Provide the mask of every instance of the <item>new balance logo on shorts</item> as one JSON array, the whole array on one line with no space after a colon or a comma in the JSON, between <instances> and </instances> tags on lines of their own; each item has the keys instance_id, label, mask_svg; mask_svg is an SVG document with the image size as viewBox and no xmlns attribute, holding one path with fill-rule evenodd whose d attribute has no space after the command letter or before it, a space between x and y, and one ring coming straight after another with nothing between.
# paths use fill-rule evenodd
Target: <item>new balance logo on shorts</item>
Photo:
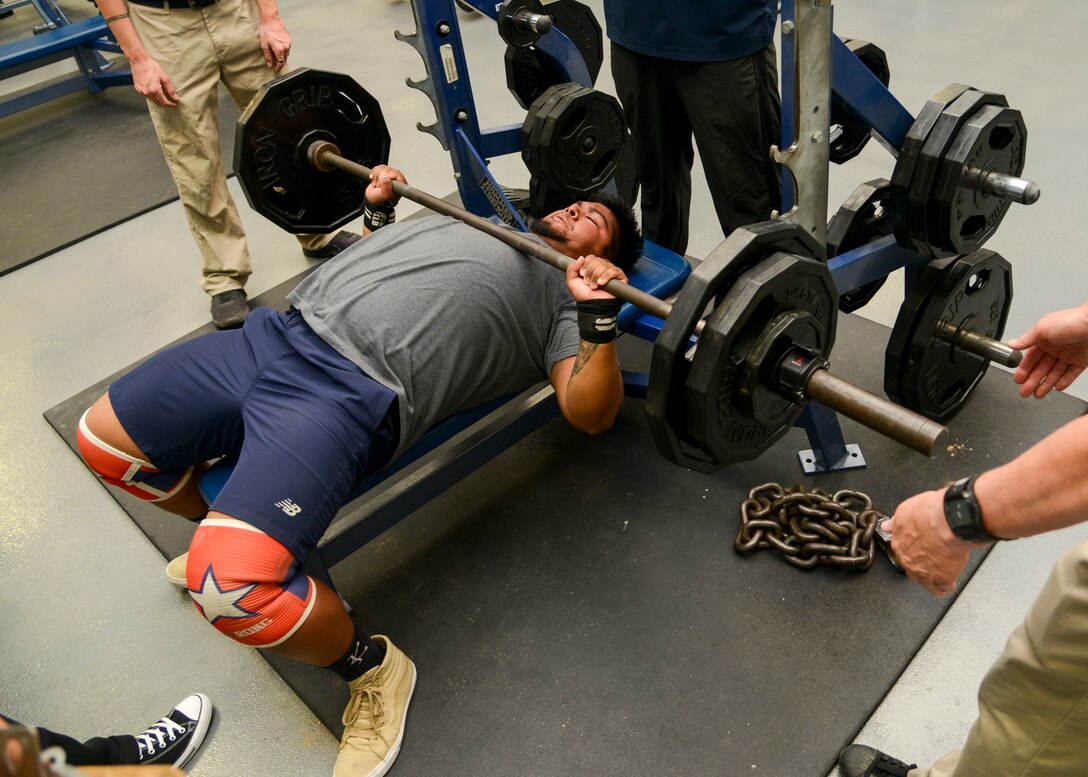
<instances>
[{"instance_id":1,"label":"new balance logo on shorts","mask_svg":"<svg viewBox=\"0 0 1088 777\"><path fill-rule=\"evenodd\" d=\"M303 509L288 498L276 503L275 506L279 507L287 516L297 516Z\"/></svg>"}]
</instances>

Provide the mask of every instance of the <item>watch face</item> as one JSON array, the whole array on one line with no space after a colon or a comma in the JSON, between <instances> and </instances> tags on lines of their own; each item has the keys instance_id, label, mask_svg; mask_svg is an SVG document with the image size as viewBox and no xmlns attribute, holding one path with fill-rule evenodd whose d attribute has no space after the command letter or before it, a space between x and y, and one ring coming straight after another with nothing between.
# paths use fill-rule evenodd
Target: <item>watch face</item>
<instances>
[{"instance_id":1,"label":"watch face","mask_svg":"<svg viewBox=\"0 0 1088 777\"><path fill-rule=\"evenodd\" d=\"M982 517L981 511L970 490L970 479L962 479L949 488L945 494L944 503L946 520L955 537L966 541L983 543L995 541L985 528Z\"/></svg>"}]
</instances>

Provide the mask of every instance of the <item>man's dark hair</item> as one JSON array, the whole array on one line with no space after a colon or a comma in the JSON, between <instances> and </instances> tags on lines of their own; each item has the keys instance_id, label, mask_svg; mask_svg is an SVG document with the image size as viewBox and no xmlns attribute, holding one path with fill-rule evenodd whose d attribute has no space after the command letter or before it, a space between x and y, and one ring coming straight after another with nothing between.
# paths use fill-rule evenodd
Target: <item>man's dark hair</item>
<instances>
[{"instance_id":1,"label":"man's dark hair","mask_svg":"<svg viewBox=\"0 0 1088 777\"><path fill-rule=\"evenodd\" d=\"M643 248L643 240L633 208L622 198L613 194L602 192L595 192L581 197L583 201L595 203L605 206L614 214L619 226L619 234L613 238L613 256L607 258L620 268L627 272L641 256Z\"/></svg>"}]
</instances>

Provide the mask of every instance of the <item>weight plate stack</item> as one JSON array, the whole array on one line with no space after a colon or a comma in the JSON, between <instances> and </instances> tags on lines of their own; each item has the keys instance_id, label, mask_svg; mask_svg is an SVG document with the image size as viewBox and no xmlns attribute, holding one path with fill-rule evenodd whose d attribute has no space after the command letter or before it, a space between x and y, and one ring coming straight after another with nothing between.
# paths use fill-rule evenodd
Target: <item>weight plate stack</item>
<instances>
[{"instance_id":1,"label":"weight plate stack","mask_svg":"<svg viewBox=\"0 0 1088 777\"><path fill-rule=\"evenodd\" d=\"M690 438L717 461L726 464L755 459L789 430L804 407L782 392L777 369L788 352L799 346L811 356L827 358L834 343L837 320L837 293L827 264L814 258L776 252L739 276L706 321L685 384L686 431Z\"/></svg>"},{"instance_id":2,"label":"weight plate stack","mask_svg":"<svg viewBox=\"0 0 1088 777\"><path fill-rule=\"evenodd\" d=\"M536 157L540 166L539 174L559 189L574 194L583 194L600 190L614 177L619 166L621 154L628 136L625 118L619 102L616 98L599 91L583 87L563 94L546 117L539 134Z\"/></svg>"},{"instance_id":3,"label":"weight plate stack","mask_svg":"<svg viewBox=\"0 0 1088 777\"><path fill-rule=\"evenodd\" d=\"M806 230L790 222L775 220L737 228L692 271L680 292L653 346L645 413L658 450L666 458L683 466L705 472L715 471L726 463L702 447L702 433L694 438L689 432L688 416L684 400L690 364L686 357L695 328L711 300L726 293L743 273L776 252L809 257L818 255L821 248Z\"/></svg>"},{"instance_id":4,"label":"weight plate stack","mask_svg":"<svg viewBox=\"0 0 1088 777\"><path fill-rule=\"evenodd\" d=\"M918 230L919 218L909 219L908 209L912 182L923 146L943 111L970 88L961 84L951 84L929 99L917 116L901 144L891 180L894 201L893 214L893 231L899 244L904 247L930 256L928 247L924 241L924 213L921 222L923 226L916 239L914 232Z\"/></svg>"},{"instance_id":5,"label":"weight plate stack","mask_svg":"<svg viewBox=\"0 0 1088 777\"><path fill-rule=\"evenodd\" d=\"M540 156L540 136L545 123L552 114L556 104L565 93L586 89L579 84L567 82L549 87L533 102L528 111L521 130L521 153L524 163L534 178L542 178L543 163Z\"/></svg>"},{"instance_id":6,"label":"weight plate stack","mask_svg":"<svg viewBox=\"0 0 1088 777\"><path fill-rule=\"evenodd\" d=\"M1019 110L996 104L986 104L974 113L958 130L956 137L944 155L931 195L927 223L930 227L929 240L940 249L959 254L975 253L994 234L1011 204L1009 199L985 192L964 183L984 171L1019 177L1024 169L1027 129Z\"/></svg>"}]
</instances>

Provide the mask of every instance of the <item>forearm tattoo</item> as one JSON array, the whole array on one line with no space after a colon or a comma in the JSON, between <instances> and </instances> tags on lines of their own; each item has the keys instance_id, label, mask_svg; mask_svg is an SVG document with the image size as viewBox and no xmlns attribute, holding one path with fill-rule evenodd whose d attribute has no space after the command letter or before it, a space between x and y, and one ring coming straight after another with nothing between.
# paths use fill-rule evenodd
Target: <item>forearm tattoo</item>
<instances>
[{"instance_id":1,"label":"forearm tattoo","mask_svg":"<svg viewBox=\"0 0 1088 777\"><path fill-rule=\"evenodd\" d=\"M579 350L571 374L572 379L578 374L585 365L590 360L597 349L599 344L586 342L584 340L579 343Z\"/></svg>"}]
</instances>

